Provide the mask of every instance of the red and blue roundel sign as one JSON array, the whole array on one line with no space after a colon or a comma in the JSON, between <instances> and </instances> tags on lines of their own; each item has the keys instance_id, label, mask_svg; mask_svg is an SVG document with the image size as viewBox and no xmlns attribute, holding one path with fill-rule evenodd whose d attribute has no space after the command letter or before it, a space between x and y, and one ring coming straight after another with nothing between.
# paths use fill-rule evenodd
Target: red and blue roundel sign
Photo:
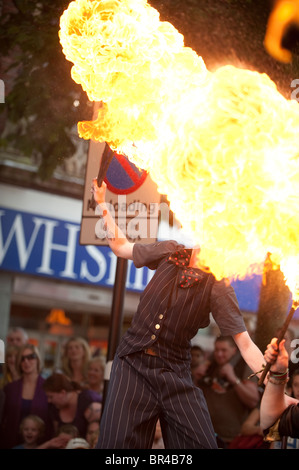
<instances>
[{"instance_id":1,"label":"red and blue roundel sign","mask_svg":"<svg viewBox=\"0 0 299 470\"><path fill-rule=\"evenodd\" d=\"M106 175L105 180L107 187L112 193L119 194L127 194L135 192L144 182L147 176L147 171L139 169L131 162L124 156L120 154L114 153L111 163L109 165Z\"/></svg>"}]
</instances>

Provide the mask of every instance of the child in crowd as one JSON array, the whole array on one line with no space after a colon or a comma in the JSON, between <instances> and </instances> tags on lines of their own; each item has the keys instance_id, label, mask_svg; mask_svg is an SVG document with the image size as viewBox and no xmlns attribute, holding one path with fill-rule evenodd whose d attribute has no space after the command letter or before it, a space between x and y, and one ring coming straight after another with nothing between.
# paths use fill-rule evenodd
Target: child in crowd
<instances>
[{"instance_id":1,"label":"child in crowd","mask_svg":"<svg viewBox=\"0 0 299 470\"><path fill-rule=\"evenodd\" d=\"M39 417L35 415L29 415L21 421L20 428L20 432L22 436L23 443L17 446L13 447L13 449L34 449L38 448L43 436L45 428L45 424L43 420Z\"/></svg>"},{"instance_id":2,"label":"child in crowd","mask_svg":"<svg viewBox=\"0 0 299 470\"><path fill-rule=\"evenodd\" d=\"M75 425L69 424L64 424L59 427L59 428L56 436L40 445L37 449L65 449L69 442L70 441L79 437L79 432Z\"/></svg>"},{"instance_id":3,"label":"child in crowd","mask_svg":"<svg viewBox=\"0 0 299 470\"><path fill-rule=\"evenodd\" d=\"M90 446L90 448L94 448L98 440L100 429L100 422L97 420L95 420L88 423L86 435L86 440Z\"/></svg>"}]
</instances>

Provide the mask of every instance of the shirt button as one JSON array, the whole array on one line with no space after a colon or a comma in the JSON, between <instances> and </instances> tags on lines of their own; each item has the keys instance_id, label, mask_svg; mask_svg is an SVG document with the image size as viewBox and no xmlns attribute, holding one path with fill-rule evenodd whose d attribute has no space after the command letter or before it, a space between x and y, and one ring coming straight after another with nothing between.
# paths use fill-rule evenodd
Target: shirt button
<instances>
[{"instance_id":1,"label":"shirt button","mask_svg":"<svg viewBox=\"0 0 299 470\"><path fill-rule=\"evenodd\" d=\"M152 334L154 335L151 335L151 339L154 340L156 339L156 335Z\"/></svg>"},{"instance_id":2,"label":"shirt button","mask_svg":"<svg viewBox=\"0 0 299 470\"><path fill-rule=\"evenodd\" d=\"M155 327L156 330L160 329L160 325L158 324L156 324Z\"/></svg>"},{"instance_id":3,"label":"shirt button","mask_svg":"<svg viewBox=\"0 0 299 470\"><path fill-rule=\"evenodd\" d=\"M160 314L159 317L159 319L163 319L163 314Z\"/></svg>"}]
</instances>

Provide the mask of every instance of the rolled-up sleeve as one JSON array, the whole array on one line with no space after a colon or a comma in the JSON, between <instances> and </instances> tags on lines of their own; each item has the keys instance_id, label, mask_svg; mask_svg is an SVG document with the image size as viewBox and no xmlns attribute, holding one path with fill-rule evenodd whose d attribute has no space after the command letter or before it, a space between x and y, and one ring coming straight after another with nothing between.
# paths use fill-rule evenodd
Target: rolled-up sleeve
<instances>
[{"instance_id":1,"label":"rolled-up sleeve","mask_svg":"<svg viewBox=\"0 0 299 470\"><path fill-rule=\"evenodd\" d=\"M212 315L220 330L222 335L228 336L229 335L234 335L246 331L246 328L233 287L225 280L223 280L214 282L211 294L211 302L210 306Z\"/></svg>"},{"instance_id":2,"label":"rolled-up sleeve","mask_svg":"<svg viewBox=\"0 0 299 470\"><path fill-rule=\"evenodd\" d=\"M139 244L135 243L133 249L133 261L136 268L139 268L145 266L153 270L157 268L161 260L165 258L169 254L174 251L180 248L183 248L183 245L179 245L176 241L172 240L164 241L147 244Z\"/></svg>"}]
</instances>

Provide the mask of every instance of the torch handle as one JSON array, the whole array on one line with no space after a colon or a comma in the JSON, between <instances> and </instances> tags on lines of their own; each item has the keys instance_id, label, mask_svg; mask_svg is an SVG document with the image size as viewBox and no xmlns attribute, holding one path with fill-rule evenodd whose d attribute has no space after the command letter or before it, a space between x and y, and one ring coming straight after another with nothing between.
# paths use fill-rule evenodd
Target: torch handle
<instances>
[{"instance_id":1,"label":"torch handle","mask_svg":"<svg viewBox=\"0 0 299 470\"><path fill-rule=\"evenodd\" d=\"M277 340L277 347L284 338L285 334L296 309L296 306L293 305L290 310L278 337ZM261 375L258 382L258 385L262 385L266 376L269 371L272 364L268 362L265 366Z\"/></svg>"},{"instance_id":2,"label":"torch handle","mask_svg":"<svg viewBox=\"0 0 299 470\"><path fill-rule=\"evenodd\" d=\"M100 167L99 172L97 179L97 182L98 186L101 186L103 181L105 177L109 166L111 162L114 155L114 153L108 145L106 144L103 154Z\"/></svg>"},{"instance_id":3,"label":"torch handle","mask_svg":"<svg viewBox=\"0 0 299 470\"><path fill-rule=\"evenodd\" d=\"M112 160L114 153L108 145L106 144L102 157L99 172L97 178L97 183L99 187L101 186L103 181L105 177L109 166ZM88 203L88 209L90 208L94 210L96 210L95 209L97 205L93 195L92 194L91 198Z\"/></svg>"}]
</instances>

